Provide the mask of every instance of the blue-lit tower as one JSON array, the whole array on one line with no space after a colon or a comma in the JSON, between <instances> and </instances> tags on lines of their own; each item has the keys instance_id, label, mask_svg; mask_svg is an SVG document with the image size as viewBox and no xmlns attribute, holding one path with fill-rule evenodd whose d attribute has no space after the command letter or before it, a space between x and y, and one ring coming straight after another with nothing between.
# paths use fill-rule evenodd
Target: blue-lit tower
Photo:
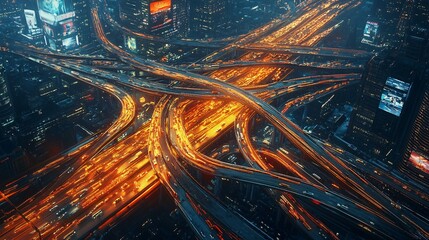
<instances>
[{"instance_id":1,"label":"blue-lit tower","mask_svg":"<svg viewBox=\"0 0 429 240\"><path fill-rule=\"evenodd\" d=\"M38 0L38 6L40 19L42 23L44 35L44 42L50 49L61 52L76 48L80 44L80 40L77 33L77 29L75 25L76 13L74 10L72 0Z\"/></svg>"}]
</instances>

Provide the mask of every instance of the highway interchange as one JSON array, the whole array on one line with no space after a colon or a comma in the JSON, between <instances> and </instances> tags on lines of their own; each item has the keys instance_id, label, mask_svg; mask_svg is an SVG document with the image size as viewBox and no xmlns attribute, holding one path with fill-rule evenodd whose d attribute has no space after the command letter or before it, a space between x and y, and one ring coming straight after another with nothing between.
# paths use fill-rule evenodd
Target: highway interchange
<instances>
[{"instance_id":1,"label":"highway interchange","mask_svg":"<svg viewBox=\"0 0 429 240\"><path fill-rule=\"evenodd\" d=\"M208 175L264 187L267 192L311 239L342 239L327 221L333 214L368 238L391 239L429 238L427 220L400 206L372 185L352 166L346 163L327 146L312 139L283 114L292 107L355 84L360 77L359 68L349 68L350 72L286 79L287 74L300 67L293 64L299 55L319 55L331 57L356 58L370 57L366 52L336 49L323 49L312 47L334 28L326 27L335 17L359 5L359 1L341 2L333 0L310 4L294 14L282 16L282 21L276 20L240 38L194 65L187 68L167 65L145 59L125 51L108 40L104 32L102 19L109 19L103 12L103 5L93 1L92 16L97 36L102 46L129 66L178 83L169 85L155 82L150 82L75 62L88 57L61 56L11 41L1 49L19 55L101 89L115 96L122 106L121 114L110 127L80 150L81 154L50 186L19 206L4 217L0 233L0 239L71 239L83 237L115 220L124 209L135 207L161 184L167 189L199 239L268 239L272 238L250 221L228 207L202 185L191 172L196 170ZM254 115L258 114L269 122L305 156L297 156L284 149L262 148L252 141L250 134ZM232 165L206 155L201 150L229 130L233 130L242 154L249 166ZM134 123L137 114L134 99L120 87L124 85L140 91L158 94L162 97L156 104L150 121L141 124L121 142L115 140ZM291 100L281 112L269 104L274 99L304 89L314 91ZM294 173L290 175L278 172L265 162L263 156L271 156ZM234 62L214 63L236 48L247 50ZM202 68L211 66L204 75L191 71L198 66ZM13 190L1 197L5 200L21 192ZM307 202L299 202L303 197L314 204L309 207ZM427 201L417 198L419 202L427 205ZM254 55L255 49L265 53ZM190 44L205 44L201 40ZM318 210L325 207L328 213ZM282 60L274 59L280 55ZM288 45L300 45L293 48Z\"/></svg>"}]
</instances>

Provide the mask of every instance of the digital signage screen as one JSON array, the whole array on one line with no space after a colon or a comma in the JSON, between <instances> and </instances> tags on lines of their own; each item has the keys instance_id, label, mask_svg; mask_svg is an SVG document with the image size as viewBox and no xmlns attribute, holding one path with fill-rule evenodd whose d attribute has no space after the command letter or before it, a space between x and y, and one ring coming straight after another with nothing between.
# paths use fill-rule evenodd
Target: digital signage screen
<instances>
[{"instance_id":1,"label":"digital signage screen","mask_svg":"<svg viewBox=\"0 0 429 240\"><path fill-rule=\"evenodd\" d=\"M159 1L155 1L150 3L150 13L153 14L165 11L170 11L171 9L171 0L161 0Z\"/></svg>"},{"instance_id":2,"label":"digital signage screen","mask_svg":"<svg viewBox=\"0 0 429 240\"><path fill-rule=\"evenodd\" d=\"M47 13L49 13L53 15L59 15L64 14L73 10L73 8L71 0L38 0L38 4L39 10L41 10Z\"/></svg>"},{"instance_id":3,"label":"digital signage screen","mask_svg":"<svg viewBox=\"0 0 429 240\"><path fill-rule=\"evenodd\" d=\"M62 41L62 45L64 49L71 49L77 46L77 42L75 37L71 37L69 38L63 39Z\"/></svg>"},{"instance_id":4,"label":"digital signage screen","mask_svg":"<svg viewBox=\"0 0 429 240\"><path fill-rule=\"evenodd\" d=\"M68 21L63 23L61 23L62 29L62 35L65 36L69 35L75 32L76 31L72 20Z\"/></svg>"},{"instance_id":5,"label":"digital signage screen","mask_svg":"<svg viewBox=\"0 0 429 240\"><path fill-rule=\"evenodd\" d=\"M24 13L26 22L29 29L33 29L38 27L37 26L36 14L34 10L24 9Z\"/></svg>"},{"instance_id":6,"label":"digital signage screen","mask_svg":"<svg viewBox=\"0 0 429 240\"><path fill-rule=\"evenodd\" d=\"M163 26L172 21L171 2L171 0L161 0L159 1L155 1L150 3L150 9L151 21L152 29L157 29Z\"/></svg>"},{"instance_id":7,"label":"digital signage screen","mask_svg":"<svg viewBox=\"0 0 429 240\"><path fill-rule=\"evenodd\" d=\"M53 29L46 24L44 24L43 28L45 32L45 34L51 37L54 37L55 33Z\"/></svg>"},{"instance_id":8,"label":"digital signage screen","mask_svg":"<svg viewBox=\"0 0 429 240\"><path fill-rule=\"evenodd\" d=\"M57 50L57 47L55 41L52 39L48 39L49 47L53 50Z\"/></svg>"},{"instance_id":9,"label":"digital signage screen","mask_svg":"<svg viewBox=\"0 0 429 240\"><path fill-rule=\"evenodd\" d=\"M391 77L389 77L386 82L381 95L381 99L379 105L379 109L394 115L399 117L401 113L409 92L411 86L410 84Z\"/></svg>"},{"instance_id":10,"label":"digital signage screen","mask_svg":"<svg viewBox=\"0 0 429 240\"><path fill-rule=\"evenodd\" d=\"M424 172L429 174L429 160L425 157L418 153L412 150L409 160L412 164L412 165L421 170Z\"/></svg>"},{"instance_id":11,"label":"digital signage screen","mask_svg":"<svg viewBox=\"0 0 429 240\"><path fill-rule=\"evenodd\" d=\"M132 51L136 51L137 47L136 43L136 39L132 37L128 36L125 39L125 44L128 49Z\"/></svg>"},{"instance_id":12,"label":"digital signage screen","mask_svg":"<svg viewBox=\"0 0 429 240\"><path fill-rule=\"evenodd\" d=\"M379 25L377 24L379 23L367 21L365 28L364 27L363 37L362 41L370 43L374 43L374 41L375 41Z\"/></svg>"},{"instance_id":13,"label":"digital signage screen","mask_svg":"<svg viewBox=\"0 0 429 240\"><path fill-rule=\"evenodd\" d=\"M387 81L386 82L386 86L388 86L399 90L403 92L408 92L410 88L410 84L404 82L392 77L388 77Z\"/></svg>"}]
</instances>

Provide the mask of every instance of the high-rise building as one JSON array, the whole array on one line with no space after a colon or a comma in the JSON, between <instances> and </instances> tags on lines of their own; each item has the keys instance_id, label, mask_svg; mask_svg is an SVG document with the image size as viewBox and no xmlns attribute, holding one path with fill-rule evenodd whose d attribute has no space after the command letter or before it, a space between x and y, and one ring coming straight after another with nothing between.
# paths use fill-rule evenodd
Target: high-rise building
<instances>
[{"instance_id":1,"label":"high-rise building","mask_svg":"<svg viewBox=\"0 0 429 240\"><path fill-rule=\"evenodd\" d=\"M119 13L120 23L124 26L136 32L167 38L174 37L187 37L189 30L189 4L188 0L144 0L140 1L126 0L119 0ZM160 42L138 38L127 34L123 34L125 49L151 58L160 59L166 59L171 49L171 45Z\"/></svg>"},{"instance_id":2,"label":"high-rise building","mask_svg":"<svg viewBox=\"0 0 429 240\"><path fill-rule=\"evenodd\" d=\"M158 0L154 1L152 0L149 4L149 15L150 13L149 23L150 33L159 36L168 37L173 36L175 31L173 21L173 13L172 9L173 7L172 0Z\"/></svg>"},{"instance_id":3,"label":"high-rise building","mask_svg":"<svg viewBox=\"0 0 429 240\"><path fill-rule=\"evenodd\" d=\"M428 28L424 28L412 26L409 30L405 38L405 42L403 46L403 50L406 55L410 58L416 61L420 61L424 59L429 55L427 51L428 51L429 46L428 48L429 41L428 40L429 34L429 30Z\"/></svg>"},{"instance_id":4,"label":"high-rise building","mask_svg":"<svg viewBox=\"0 0 429 240\"><path fill-rule=\"evenodd\" d=\"M173 0L173 21L175 32L177 32L178 37L187 37L189 33L190 27L190 21L189 23L190 17L190 4L188 0Z\"/></svg>"},{"instance_id":5,"label":"high-rise building","mask_svg":"<svg viewBox=\"0 0 429 240\"><path fill-rule=\"evenodd\" d=\"M191 32L193 36L198 37L211 38L223 36L224 28L222 27L226 22L225 16L226 16L226 0L207 0L203 1L197 0L192 0L191 5Z\"/></svg>"},{"instance_id":6,"label":"high-rise building","mask_svg":"<svg viewBox=\"0 0 429 240\"><path fill-rule=\"evenodd\" d=\"M429 2L426 0L415 0L414 2L414 6L410 22L411 25L419 27L428 28L429 24Z\"/></svg>"},{"instance_id":7,"label":"high-rise building","mask_svg":"<svg viewBox=\"0 0 429 240\"><path fill-rule=\"evenodd\" d=\"M35 1L23 1L20 5L22 8L22 14L21 16L24 23L24 30L22 33L23 36L33 41L33 40L39 42L43 39L43 31L41 27L41 23L39 19L40 19L38 13L37 2Z\"/></svg>"},{"instance_id":8,"label":"high-rise building","mask_svg":"<svg viewBox=\"0 0 429 240\"><path fill-rule=\"evenodd\" d=\"M110 15L111 16L115 19L119 19L119 6L120 0L106 0L107 7L106 11L107 10Z\"/></svg>"},{"instance_id":9,"label":"high-rise building","mask_svg":"<svg viewBox=\"0 0 429 240\"><path fill-rule=\"evenodd\" d=\"M122 24L126 27L138 32L157 35L158 36L163 36L165 37L172 36L174 32L173 15L173 7L172 0L143 0L139 1L129 0L121 0L119 3L119 16Z\"/></svg>"},{"instance_id":10,"label":"high-rise building","mask_svg":"<svg viewBox=\"0 0 429 240\"><path fill-rule=\"evenodd\" d=\"M399 49L404 42L406 42L406 35L411 26L418 27L422 27L427 28L429 21L429 10L428 6L429 2L426 0L393 0L389 1L381 0L374 0L373 3L372 11L368 18L369 25L365 26L363 43L382 46L388 45L392 48ZM375 33L369 38L369 33Z\"/></svg>"},{"instance_id":11,"label":"high-rise building","mask_svg":"<svg viewBox=\"0 0 429 240\"><path fill-rule=\"evenodd\" d=\"M21 16L22 12L22 8L20 8L19 4L17 4L16 0L3 0L1 1L0 2L0 31L1 35L13 35L19 32L24 26L19 20Z\"/></svg>"},{"instance_id":12,"label":"high-rise building","mask_svg":"<svg viewBox=\"0 0 429 240\"><path fill-rule=\"evenodd\" d=\"M410 103L410 99L416 99L422 81L420 69L408 58L391 51L388 51L372 58L369 62L364 73L358 98L352 114L346 138L357 147L371 156L384 161L390 164L394 164L400 154L400 147L403 143L409 127L414 105Z\"/></svg>"},{"instance_id":13,"label":"high-rise building","mask_svg":"<svg viewBox=\"0 0 429 240\"><path fill-rule=\"evenodd\" d=\"M147 32L149 25L149 0L143 0L139 1L131 0L121 0L118 2L119 6L119 16L122 24L126 27L132 30L140 32Z\"/></svg>"},{"instance_id":14,"label":"high-rise building","mask_svg":"<svg viewBox=\"0 0 429 240\"><path fill-rule=\"evenodd\" d=\"M1 1L0 2L0 19L4 19L7 20L12 21L13 17L18 16L20 11L20 9L16 3L16 1L14 0L3 0Z\"/></svg>"},{"instance_id":15,"label":"high-rise building","mask_svg":"<svg viewBox=\"0 0 429 240\"><path fill-rule=\"evenodd\" d=\"M417 0L412 3L413 9L412 13L409 18L408 25L404 34L404 42L402 46L401 45L403 52L409 57L415 60L420 62L424 61L428 61L429 41L428 42L429 34L429 2L424 0Z\"/></svg>"},{"instance_id":16,"label":"high-rise building","mask_svg":"<svg viewBox=\"0 0 429 240\"><path fill-rule=\"evenodd\" d=\"M4 76L3 66L1 64L0 66L0 128L8 126L13 123L15 119L14 117L14 113L12 104L10 96L8 89L7 83Z\"/></svg>"},{"instance_id":17,"label":"high-rise building","mask_svg":"<svg viewBox=\"0 0 429 240\"><path fill-rule=\"evenodd\" d=\"M75 12L75 17L74 21L77 34L79 41L79 43L83 45L88 44L95 40L95 37L92 25L91 16L90 5L89 1L85 0L74 0L73 4L73 8Z\"/></svg>"},{"instance_id":18,"label":"high-rise building","mask_svg":"<svg viewBox=\"0 0 429 240\"><path fill-rule=\"evenodd\" d=\"M423 97L424 79L423 74L428 54L429 4L426 0L395 0L391 1L375 0L372 14L370 18L372 22L367 23L364 33L364 40L369 43L375 42L378 36L383 45L388 45L392 49L388 55L375 56L369 63L363 79L361 93L353 113L347 135L349 140L371 155L390 162L397 162L402 158L404 149L407 148L404 158L409 158L411 150L406 141L407 137L418 138L413 131L420 129L418 125L422 118L417 112L419 108L419 103ZM415 121L417 125L412 127L415 115L419 120ZM376 32L380 32L380 37Z\"/></svg>"},{"instance_id":19,"label":"high-rise building","mask_svg":"<svg viewBox=\"0 0 429 240\"><path fill-rule=\"evenodd\" d=\"M428 177L429 175L429 82L426 81L421 99L419 100L417 105L419 106L413 122L403 156L403 162L402 167L406 167L407 171L416 172L416 176L424 174ZM429 69L427 69L425 73L425 78L428 79L429 77Z\"/></svg>"},{"instance_id":20,"label":"high-rise building","mask_svg":"<svg viewBox=\"0 0 429 240\"><path fill-rule=\"evenodd\" d=\"M392 40L391 38L392 44L397 45L399 46L404 40L405 35L408 30L411 16L414 8L414 0L407 0L403 2L402 9L399 16L398 22L396 27L396 31L393 38Z\"/></svg>"},{"instance_id":21,"label":"high-rise building","mask_svg":"<svg viewBox=\"0 0 429 240\"><path fill-rule=\"evenodd\" d=\"M410 27L406 36L406 40L403 46L403 52L409 57L426 68L422 75L422 79L426 79L421 89L419 96L415 102L416 110L413 116L412 126L409 131L407 141L404 145L404 152L402 156L402 163L401 168L410 173L410 177L425 181L429 185L429 80L429 2L422 0L416 0L414 10L410 20Z\"/></svg>"},{"instance_id":22,"label":"high-rise building","mask_svg":"<svg viewBox=\"0 0 429 240\"><path fill-rule=\"evenodd\" d=\"M381 0L374 0L372 5L372 9L370 14L368 17L368 21L364 29L362 43L367 44L371 46L381 47L387 45L399 47L398 43L403 39L397 34L403 33L407 25L410 8L406 6L409 6L402 0L393 0L389 1ZM401 31L397 30L401 29Z\"/></svg>"},{"instance_id":23,"label":"high-rise building","mask_svg":"<svg viewBox=\"0 0 429 240\"><path fill-rule=\"evenodd\" d=\"M72 0L59 0L55 1L47 0L38 0L38 6L40 18L42 22L44 34L44 40L46 45L51 49L57 51L64 51L69 50L75 48L80 44L80 40L78 36L75 24L75 19L76 13L73 8Z\"/></svg>"}]
</instances>

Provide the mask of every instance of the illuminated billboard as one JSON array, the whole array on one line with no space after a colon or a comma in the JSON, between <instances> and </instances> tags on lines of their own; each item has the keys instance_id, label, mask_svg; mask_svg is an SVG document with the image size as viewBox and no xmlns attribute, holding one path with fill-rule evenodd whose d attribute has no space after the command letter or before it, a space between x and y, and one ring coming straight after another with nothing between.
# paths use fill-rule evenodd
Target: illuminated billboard
<instances>
[{"instance_id":1,"label":"illuminated billboard","mask_svg":"<svg viewBox=\"0 0 429 240\"><path fill-rule=\"evenodd\" d=\"M43 11L50 14L55 15L55 16L67 13L74 10L73 9L71 0L38 0L38 4L39 10Z\"/></svg>"},{"instance_id":2,"label":"illuminated billboard","mask_svg":"<svg viewBox=\"0 0 429 240\"><path fill-rule=\"evenodd\" d=\"M76 30L75 28L72 20L70 20L63 23L60 23L62 27L62 35L65 36L69 35L75 32Z\"/></svg>"},{"instance_id":3,"label":"illuminated billboard","mask_svg":"<svg viewBox=\"0 0 429 240\"><path fill-rule=\"evenodd\" d=\"M50 37L54 37L54 33L55 34L53 29L46 24L44 24L43 28L45 32L46 35Z\"/></svg>"},{"instance_id":4,"label":"illuminated billboard","mask_svg":"<svg viewBox=\"0 0 429 240\"><path fill-rule=\"evenodd\" d=\"M379 104L379 108L384 111L396 116L400 116L411 86L409 83L406 83L395 78L389 77L386 82L381 95L381 99Z\"/></svg>"},{"instance_id":5,"label":"illuminated billboard","mask_svg":"<svg viewBox=\"0 0 429 240\"><path fill-rule=\"evenodd\" d=\"M63 38L62 43L63 49L71 49L77 46L77 42L76 37L72 37L64 39Z\"/></svg>"},{"instance_id":6,"label":"illuminated billboard","mask_svg":"<svg viewBox=\"0 0 429 240\"><path fill-rule=\"evenodd\" d=\"M34 10L24 9L24 14L27 25L29 29L33 29L38 27L37 26L36 14Z\"/></svg>"},{"instance_id":7,"label":"illuminated billboard","mask_svg":"<svg viewBox=\"0 0 429 240\"><path fill-rule=\"evenodd\" d=\"M150 5L151 25L153 30L161 27L172 21L171 0L160 0L158 1L154 1L150 3Z\"/></svg>"},{"instance_id":8,"label":"illuminated billboard","mask_svg":"<svg viewBox=\"0 0 429 240\"><path fill-rule=\"evenodd\" d=\"M409 160L413 166L423 171L424 172L429 174L429 161L427 157L425 157L418 153L414 151L412 151Z\"/></svg>"},{"instance_id":9,"label":"illuminated billboard","mask_svg":"<svg viewBox=\"0 0 429 240\"><path fill-rule=\"evenodd\" d=\"M136 39L132 37L128 36L126 37L125 38L125 44L127 48L128 49L132 51L136 51L137 47L136 43Z\"/></svg>"},{"instance_id":10,"label":"illuminated billboard","mask_svg":"<svg viewBox=\"0 0 429 240\"><path fill-rule=\"evenodd\" d=\"M71 0L38 0L39 11L40 19L44 22L49 24L55 26L59 23L58 22L73 18L75 15L71 2Z\"/></svg>"},{"instance_id":11,"label":"illuminated billboard","mask_svg":"<svg viewBox=\"0 0 429 240\"><path fill-rule=\"evenodd\" d=\"M150 13L153 14L164 11L170 11L171 9L171 0L161 0L159 1L155 1L150 3Z\"/></svg>"},{"instance_id":12,"label":"illuminated billboard","mask_svg":"<svg viewBox=\"0 0 429 240\"><path fill-rule=\"evenodd\" d=\"M48 46L53 50L57 50L57 47L55 41L52 39L48 39Z\"/></svg>"},{"instance_id":13,"label":"illuminated billboard","mask_svg":"<svg viewBox=\"0 0 429 240\"><path fill-rule=\"evenodd\" d=\"M403 92L408 92L410 88L410 84L404 82L392 77L388 77L388 78L385 84L390 87L397 89Z\"/></svg>"},{"instance_id":14,"label":"illuminated billboard","mask_svg":"<svg viewBox=\"0 0 429 240\"><path fill-rule=\"evenodd\" d=\"M377 35L378 27L379 27L378 23L374 22L367 21L366 25L364 29L362 42L373 43L374 43L375 40Z\"/></svg>"}]
</instances>

